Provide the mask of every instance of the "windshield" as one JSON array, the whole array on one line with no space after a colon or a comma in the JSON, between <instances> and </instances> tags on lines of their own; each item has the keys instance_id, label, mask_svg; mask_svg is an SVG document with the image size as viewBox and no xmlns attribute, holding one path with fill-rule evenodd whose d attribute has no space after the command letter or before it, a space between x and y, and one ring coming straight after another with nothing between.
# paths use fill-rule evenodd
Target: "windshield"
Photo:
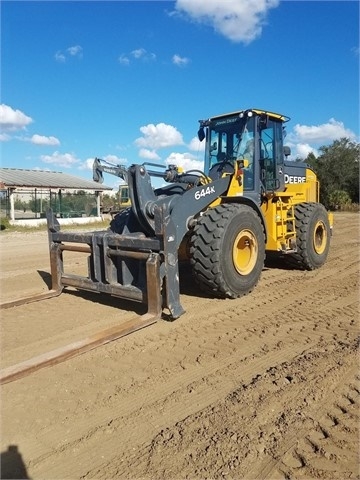
<instances>
[{"instance_id":1,"label":"windshield","mask_svg":"<svg viewBox=\"0 0 360 480\"><path fill-rule=\"evenodd\" d=\"M205 163L206 170L208 171L215 165L220 162L232 162L237 159L242 159L246 158L252 162L254 143L254 117L241 119L238 117L230 117L226 118L222 117L213 121L210 126L208 142L208 147L206 152Z\"/></svg>"}]
</instances>

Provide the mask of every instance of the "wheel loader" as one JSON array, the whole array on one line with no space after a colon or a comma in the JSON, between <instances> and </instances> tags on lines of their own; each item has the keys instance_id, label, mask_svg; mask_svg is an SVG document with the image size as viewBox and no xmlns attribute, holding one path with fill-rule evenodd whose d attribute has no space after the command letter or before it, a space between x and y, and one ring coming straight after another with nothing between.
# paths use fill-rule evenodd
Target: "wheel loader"
<instances>
[{"instance_id":1,"label":"wheel loader","mask_svg":"<svg viewBox=\"0 0 360 480\"><path fill-rule=\"evenodd\" d=\"M185 171L174 165L163 167L149 163L134 164L129 167L110 165L97 158L93 162L93 179L102 183L104 172L121 177L128 186L131 206L123 210L112 220L108 229L102 231L86 232L61 231L59 223L50 209L47 214L53 290L58 292L68 286L144 303L151 314L176 319L184 313L180 298L179 264L186 264L191 269L194 281L207 296L221 298L237 298L250 292L259 281L267 255L277 255L298 269L313 270L323 265L328 255L333 222L332 216L319 201L319 184L315 173L306 163L289 161L290 149L283 144L285 125L289 118L281 114L258 109L248 109L220 115L199 121L198 139L205 144L204 167L200 170ZM65 273L64 254L66 250L82 251L88 255L87 275L83 276ZM152 177L160 178L161 187L153 188Z\"/></svg>"}]
</instances>

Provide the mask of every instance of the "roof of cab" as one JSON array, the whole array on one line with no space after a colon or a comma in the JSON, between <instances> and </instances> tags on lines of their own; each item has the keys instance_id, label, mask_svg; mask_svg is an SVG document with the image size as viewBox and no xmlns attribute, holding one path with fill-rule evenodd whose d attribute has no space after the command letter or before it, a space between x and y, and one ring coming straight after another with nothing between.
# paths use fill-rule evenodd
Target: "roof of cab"
<instances>
[{"instance_id":1,"label":"roof of cab","mask_svg":"<svg viewBox=\"0 0 360 480\"><path fill-rule=\"evenodd\" d=\"M211 117L211 120L218 118L220 118L226 116L245 114L249 112L253 112L258 115L264 114L281 121L286 122L290 120L290 117L278 113L272 112L266 110L258 109L252 108L254 109L241 110L215 116Z\"/></svg>"}]
</instances>

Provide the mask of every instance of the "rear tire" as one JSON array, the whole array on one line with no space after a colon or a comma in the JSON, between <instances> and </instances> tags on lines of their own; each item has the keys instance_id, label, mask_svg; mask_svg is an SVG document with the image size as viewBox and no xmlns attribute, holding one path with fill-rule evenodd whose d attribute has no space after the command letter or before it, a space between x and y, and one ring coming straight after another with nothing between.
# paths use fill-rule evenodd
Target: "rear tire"
<instances>
[{"instance_id":1,"label":"rear tire","mask_svg":"<svg viewBox=\"0 0 360 480\"><path fill-rule=\"evenodd\" d=\"M285 257L288 263L295 267L307 270L313 270L322 266L325 262L328 255L330 244L331 231L327 213L325 207L319 203L302 203L295 206L295 223L297 239L297 252L289 255Z\"/></svg>"},{"instance_id":2,"label":"rear tire","mask_svg":"<svg viewBox=\"0 0 360 480\"><path fill-rule=\"evenodd\" d=\"M249 206L229 203L220 205L205 212L200 218L194 230L190 243L190 259L194 276L197 283L203 291L219 298L236 298L246 294L252 290L258 282L264 265L265 253L265 239L263 225L257 213Z\"/></svg>"}]
</instances>

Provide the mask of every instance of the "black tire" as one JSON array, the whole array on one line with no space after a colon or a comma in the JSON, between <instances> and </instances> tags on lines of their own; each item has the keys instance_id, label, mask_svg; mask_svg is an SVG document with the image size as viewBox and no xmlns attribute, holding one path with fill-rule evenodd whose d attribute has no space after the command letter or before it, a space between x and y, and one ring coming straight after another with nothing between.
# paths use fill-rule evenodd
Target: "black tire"
<instances>
[{"instance_id":1,"label":"black tire","mask_svg":"<svg viewBox=\"0 0 360 480\"><path fill-rule=\"evenodd\" d=\"M313 270L322 266L325 262L328 255L330 244L331 231L327 212L325 208L322 204L309 202L310 203L302 203L295 206L295 219L297 252L286 256L287 263L298 268L306 270Z\"/></svg>"},{"instance_id":2,"label":"black tire","mask_svg":"<svg viewBox=\"0 0 360 480\"><path fill-rule=\"evenodd\" d=\"M205 212L200 218L194 229L190 243L190 260L195 279L201 290L218 298L237 298L250 292L258 282L264 265L265 253L265 241L263 225L257 213L249 206L229 203L220 205Z\"/></svg>"},{"instance_id":3,"label":"black tire","mask_svg":"<svg viewBox=\"0 0 360 480\"><path fill-rule=\"evenodd\" d=\"M127 208L122 210L112 219L110 223L109 230L115 233L119 234L133 232L141 232L141 228L134 215L130 206Z\"/></svg>"}]
</instances>

